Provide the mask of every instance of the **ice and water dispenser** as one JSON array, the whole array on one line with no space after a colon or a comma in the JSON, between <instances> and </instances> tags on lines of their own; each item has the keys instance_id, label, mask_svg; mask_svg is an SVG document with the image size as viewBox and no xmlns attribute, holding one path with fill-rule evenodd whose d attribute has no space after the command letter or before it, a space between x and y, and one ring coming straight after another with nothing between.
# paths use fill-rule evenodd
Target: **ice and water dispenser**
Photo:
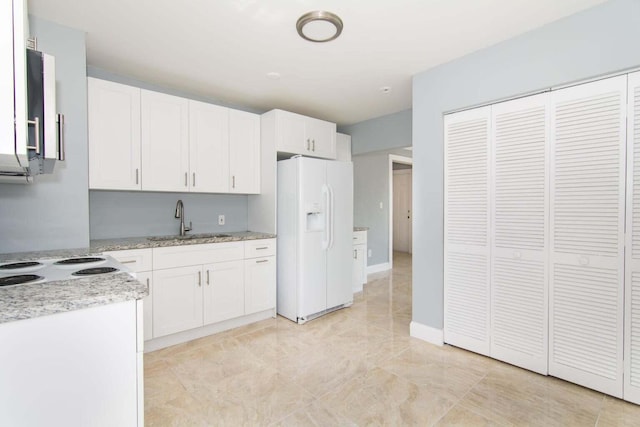
<instances>
[{"instance_id":1,"label":"ice and water dispenser","mask_svg":"<svg viewBox=\"0 0 640 427\"><path fill-rule=\"evenodd\" d=\"M325 214L320 203L310 203L305 206L306 220L306 225L305 232L313 232L324 231L326 222L325 219Z\"/></svg>"}]
</instances>

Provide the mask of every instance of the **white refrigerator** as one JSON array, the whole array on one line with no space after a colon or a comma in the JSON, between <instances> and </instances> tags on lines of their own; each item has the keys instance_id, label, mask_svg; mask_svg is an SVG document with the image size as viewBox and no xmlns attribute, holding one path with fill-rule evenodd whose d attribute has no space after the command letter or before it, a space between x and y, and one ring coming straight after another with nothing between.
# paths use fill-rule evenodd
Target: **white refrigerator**
<instances>
[{"instance_id":1,"label":"white refrigerator","mask_svg":"<svg viewBox=\"0 0 640 427\"><path fill-rule=\"evenodd\" d=\"M300 324L336 309L351 305L353 301L352 272L353 226L353 166L351 162L332 161L303 157L294 157L277 163L277 313Z\"/></svg>"}]
</instances>

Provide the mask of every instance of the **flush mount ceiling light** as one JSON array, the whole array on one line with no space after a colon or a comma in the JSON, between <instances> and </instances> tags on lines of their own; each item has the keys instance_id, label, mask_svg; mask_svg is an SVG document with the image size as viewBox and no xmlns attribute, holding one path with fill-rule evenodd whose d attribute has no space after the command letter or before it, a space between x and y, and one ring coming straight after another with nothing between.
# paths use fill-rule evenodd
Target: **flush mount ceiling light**
<instances>
[{"instance_id":1,"label":"flush mount ceiling light","mask_svg":"<svg viewBox=\"0 0 640 427\"><path fill-rule=\"evenodd\" d=\"M312 42L327 42L335 39L341 34L343 27L343 22L338 16L330 12L324 11L312 11L301 16L298 20L296 26L298 33L302 38Z\"/></svg>"}]
</instances>

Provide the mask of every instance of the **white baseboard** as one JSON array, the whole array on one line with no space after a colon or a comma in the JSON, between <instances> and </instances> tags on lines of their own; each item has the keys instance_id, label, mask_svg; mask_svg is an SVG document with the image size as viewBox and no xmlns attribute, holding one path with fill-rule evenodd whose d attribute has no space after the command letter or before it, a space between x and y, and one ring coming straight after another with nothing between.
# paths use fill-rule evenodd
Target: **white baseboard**
<instances>
[{"instance_id":1,"label":"white baseboard","mask_svg":"<svg viewBox=\"0 0 640 427\"><path fill-rule=\"evenodd\" d=\"M387 262L388 263L383 263L369 266L368 265L366 270L367 274L371 274L386 271L391 269L391 265Z\"/></svg>"},{"instance_id":2,"label":"white baseboard","mask_svg":"<svg viewBox=\"0 0 640 427\"><path fill-rule=\"evenodd\" d=\"M444 344L443 330L434 328L429 326L412 321L410 324L410 336L414 337L438 346L443 346Z\"/></svg>"}]
</instances>

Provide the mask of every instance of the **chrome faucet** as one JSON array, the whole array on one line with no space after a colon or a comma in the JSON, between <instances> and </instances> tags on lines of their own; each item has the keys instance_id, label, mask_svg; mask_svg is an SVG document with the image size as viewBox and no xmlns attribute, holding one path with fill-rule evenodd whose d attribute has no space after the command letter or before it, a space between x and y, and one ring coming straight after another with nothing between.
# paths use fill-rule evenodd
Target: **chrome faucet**
<instances>
[{"instance_id":1,"label":"chrome faucet","mask_svg":"<svg viewBox=\"0 0 640 427\"><path fill-rule=\"evenodd\" d=\"M184 216L184 208L182 200L178 200L176 205L175 218L179 218L180 220L180 236L185 236L187 232L192 230L192 224L190 220L189 224L189 227L185 227Z\"/></svg>"}]
</instances>

